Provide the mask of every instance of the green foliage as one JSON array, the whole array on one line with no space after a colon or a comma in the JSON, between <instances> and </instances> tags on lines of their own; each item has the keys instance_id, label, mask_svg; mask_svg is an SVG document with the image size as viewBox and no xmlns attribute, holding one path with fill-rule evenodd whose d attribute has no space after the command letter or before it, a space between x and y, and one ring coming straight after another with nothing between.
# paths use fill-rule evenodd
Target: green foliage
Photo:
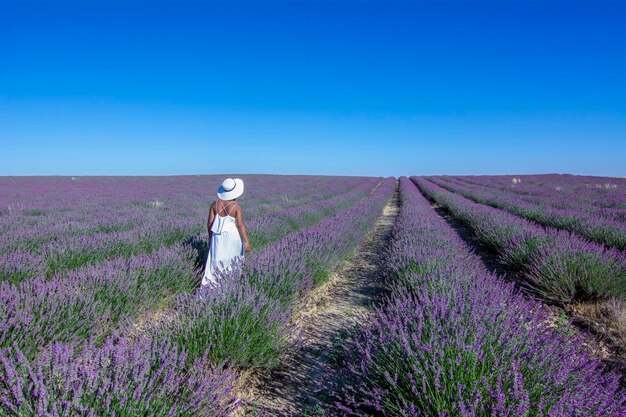
<instances>
[{"instance_id":1,"label":"green foliage","mask_svg":"<svg viewBox=\"0 0 626 417\"><path fill-rule=\"evenodd\" d=\"M205 313L197 316L185 324L181 331L175 333L174 339L180 346L184 346L190 360L201 357L206 353L213 363L221 363L228 362L236 367L269 368L277 365L282 346L284 342L277 322L272 323L269 317L272 307L264 306L259 308L250 303L242 304L235 309L227 301L212 303Z\"/></svg>"}]
</instances>

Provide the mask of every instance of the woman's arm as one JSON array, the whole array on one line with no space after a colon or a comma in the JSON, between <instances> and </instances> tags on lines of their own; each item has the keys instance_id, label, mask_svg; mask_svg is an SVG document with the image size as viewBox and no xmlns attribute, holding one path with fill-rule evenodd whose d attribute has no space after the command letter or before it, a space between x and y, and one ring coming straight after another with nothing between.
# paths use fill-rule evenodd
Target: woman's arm
<instances>
[{"instance_id":1,"label":"woman's arm","mask_svg":"<svg viewBox=\"0 0 626 417\"><path fill-rule=\"evenodd\" d=\"M214 210L215 206L215 204L214 202L211 206L207 224L207 229L208 233L209 243L209 245L212 237L212 234L211 227L214 220L215 214Z\"/></svg>"},{"instance_id":2,"label":"woman's arm","mask_svg":"<svg viewBox=\"0 0 626 417\"><path fill-rule=\"evenodd\" d=\"M240 234L245 246L245 251L248 252L252 249L251 248L245 225L243 221L243 216L241 207L240 206L236 208L235 214L236 224Z\"/></svg>"}]
</instances>

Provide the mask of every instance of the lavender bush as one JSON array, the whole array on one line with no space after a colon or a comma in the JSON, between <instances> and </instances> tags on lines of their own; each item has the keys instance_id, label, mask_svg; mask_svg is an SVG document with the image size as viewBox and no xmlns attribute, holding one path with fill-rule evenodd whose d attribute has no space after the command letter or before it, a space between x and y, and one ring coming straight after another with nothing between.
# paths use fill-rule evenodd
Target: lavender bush
<instances>
[{"instance_id":1,"label":"lavender bush","mask_svg":"<svg viewBox=\"0 0 626 417\"><path fill-rule=\"evenodd\" d=\"M131 344L124 340L109 338L99 348L89 343L79 356L71 345L57 344L44 352L37 361L31 362L16 348L5 348L0 351L0 414L16 416L48 416L52 417L71 416L198 416L230 416L237 403L233 393L235 377L234 372L212 368L205 359L196 360L191 367L185 368L186 355L165 340L158 343L143 340Z\"/></svg>"},{"instance_id":2,"label":"lavender bush","mask_svg":"<svg viewBox=\"0 0 626 417\"><path fill-rule=\"evenodd\" d=\"M563 328L553 328L546 310L536 303L526 300L514 291L512 285L503 283L486 271L478 259L451 228L438 216L409 180L401 178L402 206L394 228L387 259L392 295L374 314L372 321L356 339L356 348L347 350L345 364L352 383L342 391L343 398L336 404L341 415L428 416L618 416L626 413L626 397L619 387L619 376L604 372L600 364L583 346L582 341Z\"/></svg>"},{"instance_id":3,"label":"lavender bush","mask_svg":"<svg viewBox=\"0 0 626 417\"><path fill-rule=\"evenodd\" d=\"M422 178L413 177L413 180L426 195L448 209L456 217L472 228L479 240L500 254L501 258L513 268L519 269L528 286L539 295L553 302L564 303L576 300L587 300L605 297L626 297L626 254L622 251L584 240L569 232L550 228L546 228L502 210L475 203Z\"/></svg>"},{"instance_id":4,"label":"lavender bush","mask_svg":"<svg viewBox=\"0 0 626 417\"><path fill-rule=\"evenodd\" d=\"M622 178L616 178L551 174L553 175L494 176L468 176L455 178L466 184L479 185L494 191L511 193L525 201L548 207L580 209L600 216L617 220L626 220L626 181Z\"/></svg>"},{"instance_id":5,"label":"lavender bush","mask_svg":"<svg viewBox=\"0 0 626 417\"><path fill-rule=\"evenodd\" d=\"M586 239L622 250L626 248L626 195L622 195L624 209L614 209L611 216L603 212L606 210L594 208L588 200L577 204L570 202L577 198L580 190L576 189L576 193L567 193L568 202L564 205L561 201L565 192L552 190L552 194L544 192L542 196L530 199L521 197L512 192L513 189L493 191L486 186L469 183L449 177L429 177L431 181L450 191L460 194L476 202L505 210L543 225L571 231ZM518 188L528 183L525 181L517 185ZM616 193L621 189L610 189ZM486 177L480 177L483 181L487 181ZM626 188L622 180L618 182Z\"/></svg>"},{"instance_id":6,"label":"lavender bush","mask_svg":"<svg viewBox=\"0 0 626 417\"><path fill-rule=\"evenodd\" d=\"M339 212L314 226L291 234L247 258L242 268L222 277L219 287L215 289L201 289L196 295L179 297L175 319L152 330L153 337L174 340L182 347L189 349L191 359L204 353L209 348L208 355L218 362L225 361L240 367L271 367L276 365L280 353L284 348L292 304L313 286L319 284L362 242L397 186L394 178L388 178L369 196L353 206Z\"/></svg>"},{"instance_id":7,"label":"lavender bush","mask_svg":"<svg viewBox=\"0 0 626 417\"><path fill-rule=\"evenodd\" d=\"M29 359L50 343L81 340L91 337L104 337L112 330L131 328L136 317L147 310L171 307L177 294L189 293L198 285L199 277L193 265L203 268L203 264L194 263L194 258L206 259L206 237L195 239L196 254L188 245L177 243L170 246L162 246L148 254L127 257L123 256L106 259L105 255L99 262L47 278L43 276L13 285L0 281L0 317L3 323L0 329L0 347L15 343ZM318 221L334 212L348 207L369 194L377 179L369 179L359 183L346 193L276 211L276 207L263 218L253 218L249 223L250 228L263 235L266 245L293 231L301 220L303 226ZM204 215L196 221L201 224L205 222Z\"/></svg>"},{"instance_id":8,"label":"lavender bush","mask_svg":"<svg viewBox=\"0 0 626 417\"><path fill-rule=\"evenodd\" d=\"M93 266L87 270L72 271L66 278L48 280L41 278L23 282L15 286L5 282L0 283L0 348L15 345L28 357L35 355L48 344L63 341L68 342L106 335L111 330L130 324L133 318L146 310L158 307L169 295L192 290L197 279L193 266L192 253L187 247L164 247L149 255L143 255L127 259L115 259Z\"/></svg>"},{"instance_id":9,"label":"lavender bush","mask_svg":"<svg viewBox=\"0 0 626 417\"><path fill-rule=\"evenodd\" d=\"M219 177L198 176L169 178L133 177L114 178L90 177L74 181L67 178L0 178L0 207L10 207L0 218L0 265L0 279L16 282L41 275L48 277L114 257L129 257L152 252L162 246L184 241L205 233L208 205L219 182ZM360 186L361 198L380 180L375 178L321 177L281 177L280 181L271 176L244 176L249 190L242 198L248 221L257 218L269 219L273 212L310 204L317 204L347 191L351 193ZM294 223L285 222L290 232ZM38 216L32 216L32 210L37 210Z\"/></svg>"},{"instance_id":10,"label":"lavender bush","mask_svg":"<svg viewBox=\"0 0 626 417\"><path fill-rule=\"evenodd\" d=\"M12 302L2 314L12 320L4 329L5 336L1 359L4 369L0 376L0 412L51 415L227 415L237 406L232 391L234 372L231 367L266 367L275 365L289 328L288 322L293 302L313 285L320 282L364 237L395 188L395 179L389 178L371 192L378 179L363 180L342 196L332 196L305 204L301 210L291 206L282 213L287 223L268 215L268 232L280 228L261 250L247 257L243 268L225 276L218 289L201 289L196 295L187 290L195 275L190 247L175 242L146 254L110 258L69 271L58 271L46 280L44 276L15 285L5 281L6 299ZM174 308L166 310L165 319L139 335L126 325L143 309L160 305L168 295L174 296ZM111 330L122 334L122 338L106 337ZM299 220L311 227L296 231ZM182 284L176 285L175 275L183 276ZM89 375L76 382L71 375ZM170 266L163 258L174 253ZM90 337L93 341L86 345L80 340ZM225 366L232 371L219 371ZM177 272L169 276L172 267Z\"/></svg>"}]
</instances>

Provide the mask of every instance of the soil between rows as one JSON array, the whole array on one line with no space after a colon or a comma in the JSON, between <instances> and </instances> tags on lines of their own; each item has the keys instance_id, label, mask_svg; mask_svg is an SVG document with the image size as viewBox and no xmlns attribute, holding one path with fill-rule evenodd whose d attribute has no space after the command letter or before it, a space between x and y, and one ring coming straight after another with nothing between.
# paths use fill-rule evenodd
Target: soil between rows
<instances>
[{"instance_id":1,"label":"soil between rows","mask_svg":"<svg viewBox=\"0 0 626 417\"><path fill-rule=\"evenodd\" d=\"M349 334L357 327L366 325L371 308L380 302L386 292L383 277L383 257L391 235L391 230L398 212L399 204L399 194L397 189L364 243L345 264L333 273L328 282L312 290L296 308L293 323L295 327L293 344L296 348L286 352L279 368L263 374L253 373L241 378L238 393L243 402L241 415L252 415L260 411L279 417L309 415L318 415L326 408L328 401L324 388L330 386L341 386L340 373L331 372L336 365L337 354L342 345L350 342Z\"/></svg>"}]
</instances>

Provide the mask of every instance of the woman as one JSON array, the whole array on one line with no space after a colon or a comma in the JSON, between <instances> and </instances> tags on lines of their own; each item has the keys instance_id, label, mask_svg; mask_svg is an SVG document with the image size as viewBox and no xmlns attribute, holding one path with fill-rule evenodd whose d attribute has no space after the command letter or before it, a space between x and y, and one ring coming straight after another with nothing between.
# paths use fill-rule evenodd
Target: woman
<instances>
[{"instance_id":1,"label":"woman","mask_svg":"<svg viewBox=\"0 0 626 417\"><path fill-rule=\"evenodd\" d=\"M244 186L243 181L238 178L227 178L218 189L217 194L219 200L211 205L207 226L209 238L209 250L202 285L216 284L218 271L224 271L230 269L233 263L243 258L245 249L246 253L251 250L246 228L243 222L242 207L234 200L243 194Z\"/></svg>"}]
</instances>

